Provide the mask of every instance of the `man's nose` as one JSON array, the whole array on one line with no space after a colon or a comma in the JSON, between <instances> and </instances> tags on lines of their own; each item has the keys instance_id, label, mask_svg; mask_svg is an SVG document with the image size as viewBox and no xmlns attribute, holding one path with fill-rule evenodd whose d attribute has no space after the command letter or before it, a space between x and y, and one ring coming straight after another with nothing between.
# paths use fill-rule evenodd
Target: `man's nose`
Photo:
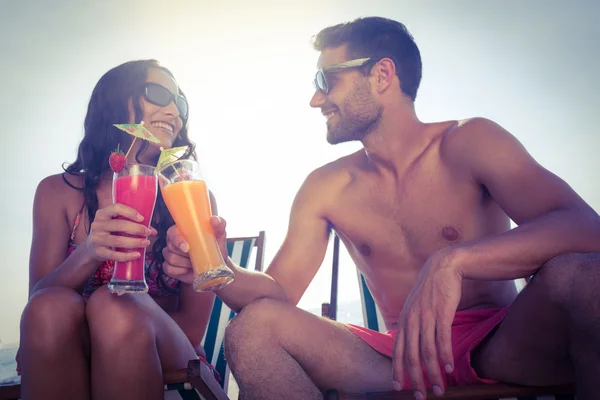
<instances>
[{"instance_id":1,"label":"man's nose","mask_svg":"<svg viewBox=\"0 0 600 400\"><path fill-rule=\"evenodd\" d=\"M323 106L321 105L324 105L326 101L326 95L320 91L321 90L316 89L314 94L311 99L309 105L313 108L319 108Z\"/></svg>"}]
</instances>

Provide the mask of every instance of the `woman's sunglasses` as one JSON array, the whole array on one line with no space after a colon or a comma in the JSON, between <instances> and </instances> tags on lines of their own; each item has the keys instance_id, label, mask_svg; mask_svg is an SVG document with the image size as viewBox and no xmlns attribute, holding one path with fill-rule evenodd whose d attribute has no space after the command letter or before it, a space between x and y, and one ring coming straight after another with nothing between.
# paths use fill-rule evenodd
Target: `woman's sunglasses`
<instances>
[{"instance_id":1,"label":"woman's sunglasses","mask_svg":"<svg viewBox=\"0 0 600 400\"><path fill-rule=\"evenodd\" d=\"M320 91L324 94L328 93L330 89L329 85L327 81L327 73L352 68L361 67L371 61L379 61L371 58L360 58L336 64L331 65L323 68L319 68L315 76L314 81L314 85L316 89Z\"/></svg>"},{"instance_id":2,"label":"woman's sunglasses","mask_svg":"<svg viewBox=\"0 0 600 400\"><path fill-rule=\"evenodd\" d=\"M144 90L143 94L145 99L151 103L163 107L168 106L173 100L179 113L182 118L187 118L188 110L188 101L181 95L174 95L166 88L158 84L149 82L144 85Z\"/></svg>"}]
</instances>

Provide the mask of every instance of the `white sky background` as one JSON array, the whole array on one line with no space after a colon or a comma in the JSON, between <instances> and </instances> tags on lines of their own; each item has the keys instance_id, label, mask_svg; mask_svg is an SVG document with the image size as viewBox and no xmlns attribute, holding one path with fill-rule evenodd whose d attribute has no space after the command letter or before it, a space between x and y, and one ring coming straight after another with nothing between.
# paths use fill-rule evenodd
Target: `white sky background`
<instances>
[{"instance_id":1,"label":"white sky background","mask_svg":"<svg viewBox=\"0 0 600 400\"><path fill-rule=\"evenodd\" d=\"M292 199L307 174L316 167L359 148L358 143L330 146L325 139L325 122L319 111L308 107L318 53L311 49L310 40L321 28L361 16L378 15L400 20L408 26L420 47L424 64L423 82L417 101L418 115L427 121L483 116L495 120L515 134L541 163L569 182L596 210L600 210L600 171L598 130L600 51L599 5L593 1L513 0L498 2L489 1L309 0L286 4L282 1L147 1L0 0L0 109L2 113L3 155L0 166L5 173L1 215L0 339L5 343L18 341L18 321L27 298L28 260L31 236L31 212L35 187L45 176L60 172L62 162L74 160L91 91L103 72L125 61L154 57L173 71L191 106L191 136L198 146L198 151L219 204L220 214L227 219L230 236L252 235L263 229L267 232L266 263L270 261L284 238ZM331 254L299 305L314 309L329 298ZM340 303L359 299L354 268L346 255L341 260Z\"/></svg>"}]
</instances>

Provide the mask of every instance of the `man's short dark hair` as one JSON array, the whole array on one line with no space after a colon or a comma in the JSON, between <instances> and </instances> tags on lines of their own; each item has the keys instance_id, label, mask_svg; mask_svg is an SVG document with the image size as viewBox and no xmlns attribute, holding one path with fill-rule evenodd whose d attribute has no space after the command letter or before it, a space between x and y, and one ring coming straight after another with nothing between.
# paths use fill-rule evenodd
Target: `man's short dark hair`
<instances>
[{"instance_id":1,"label":"man's short dark hair","mask_svg":"<svg viewBox=\"0 0 600 400\"><path fill-rule=\"evenodd\" d=\"M408 31L405 25L396 21L379 17L366 17L326 28L319 32L313 39L314 48L319 51L347 44L349 55L352 59L369 57L375 59L388 58L392 59L396 66L396 74L399 79L402 92L415 101L422 74L422 66L420 52L412 36Z\"/></svg>"}]
</instances>

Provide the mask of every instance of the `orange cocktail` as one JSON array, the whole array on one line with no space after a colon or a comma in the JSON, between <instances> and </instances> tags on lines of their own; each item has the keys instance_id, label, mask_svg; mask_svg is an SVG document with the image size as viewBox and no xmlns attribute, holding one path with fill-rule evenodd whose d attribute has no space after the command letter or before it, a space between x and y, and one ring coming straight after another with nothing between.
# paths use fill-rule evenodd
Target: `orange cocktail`
<instances>
[{"instance_id":1,"label":"orange cocktail","mask_svg":"<svg viewBox=\"0 0 600 400\"><path fill-rule=\"evenodd\" d=\"M181 160L164 166L159 173L159 178L162 196L180 232L189 244L189 253L193 268L195 279L192 287L197 291L215 290L233 281L233 273L226 265L219 249L210 221L212 215L207 186L205 181L200 173L198 163L191 160Z\"/></svg>"}]
</instances>

